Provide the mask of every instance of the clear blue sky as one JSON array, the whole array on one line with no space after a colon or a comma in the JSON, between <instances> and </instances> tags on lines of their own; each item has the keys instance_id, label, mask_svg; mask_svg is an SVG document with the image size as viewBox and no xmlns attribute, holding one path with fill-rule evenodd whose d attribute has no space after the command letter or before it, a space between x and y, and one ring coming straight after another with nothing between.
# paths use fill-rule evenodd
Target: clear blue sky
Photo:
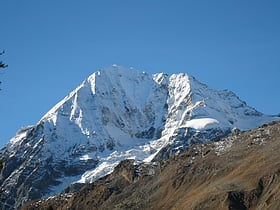
<instances>
[{"instance_id":1,"label":"clear blue sky","mask_svg":"<svg viewBox=\"0 0 280 210\"><path fill-rule=\"evenodd\" d=\"M0 0L0 28L0 49L6 49L6 54L0 58L10 66L0 76L1 83L0 100L0 147L10 139L21 126L35 124L47 111L71 91L93 72L100 68L115 64L136 68L150 73L163 72L170 73L186 72L212 87L219 89L229 89L236 93L239 97L258 110L268 114L280 114L280 80L280 1L276 0L167 0L83 0L79 1L69 0L50 0L46 1L30 0L21 1L11 0Z\"/></svg>"}]
</instances>

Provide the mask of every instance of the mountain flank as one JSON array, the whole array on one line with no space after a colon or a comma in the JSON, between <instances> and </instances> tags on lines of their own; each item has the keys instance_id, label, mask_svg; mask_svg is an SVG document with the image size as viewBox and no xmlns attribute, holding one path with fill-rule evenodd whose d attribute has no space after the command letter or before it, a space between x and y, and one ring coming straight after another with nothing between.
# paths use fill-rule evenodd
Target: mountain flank
<instances>
[{"instance_id":1,"label":"mountain flank","mask_svg":"<svg viewBox=\"0 0 280 210\"><path fill-rule=\"evenodd\" d=\"M188 210L209 209L251 210L260 209L279 209L280 203L280 156L279 152L280 144L280 122L273 122L249 131L237 132L226 138L191 146L184 152L168 159L151 163L138 163L133 160L124 160L116 167L112 173L90 184L85 185L79 192L67 193L36 201L26 204L22 210L49 209L71 210L86 209L90 210L97 209L184 209Z\"/></svg>"}]
</instances>

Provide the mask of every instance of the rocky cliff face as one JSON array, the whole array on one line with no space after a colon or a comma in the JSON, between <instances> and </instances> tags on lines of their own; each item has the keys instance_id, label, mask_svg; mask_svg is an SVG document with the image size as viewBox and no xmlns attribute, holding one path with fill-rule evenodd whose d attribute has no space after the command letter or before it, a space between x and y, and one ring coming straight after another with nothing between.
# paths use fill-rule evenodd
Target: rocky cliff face
<instances>
[{"instance_id":1,"label":"rocky cliff face","mask_svg":"<svg viewBox=\"0 0 280 210\"><path fill-rule=\"evenodd\" d=\"M207 141L227 135L234 127L242 130L252 128L278 118L265 115L248 106L230 91L220 91L212 89L186 74L175 74L169 76L163 73L151 75L133 69L129 69L117 66L113 66L98 71L88 77L85 81L47 113L36 125L23 128L18 131L15 137L10 140L0 152L1 160L4 164L0 176L0 183L2 192L0 205L3 210L13 206L19 207L23 202L49 196L60 192L72 183L89 183L113 171L114 167L121 161L127 159L134 159L145 162L167 158L179 152L183 151L191 145Z\"/></svg>"}]
</instances>

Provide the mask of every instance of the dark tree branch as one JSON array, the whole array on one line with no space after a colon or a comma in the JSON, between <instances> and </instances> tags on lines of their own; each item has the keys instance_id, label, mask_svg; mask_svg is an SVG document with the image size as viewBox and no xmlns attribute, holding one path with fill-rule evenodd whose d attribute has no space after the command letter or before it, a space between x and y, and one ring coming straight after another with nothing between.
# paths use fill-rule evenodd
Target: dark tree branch
<instances>
[{"instance_id":1,"label":"dark tree branch","mask_svg":"<svg viewBox=\"0 0 280 210\"><path fill-rule=\"evenodd\" d=\"M7 65L1 61L0 62L0 69L8 67L8 65ZM4 54L5 53L4 49L1 53L0 51L0 56ZM0 80L0 85L2 83ZM1 163L0 166L1 168ZM1 89L0 88L0 90L1 90Z\"/></svg>"},{"instance_id":2,"label":"dark tree branch","mask_svg":"<svg viewBox=\"0 0 280 210\"><path fill-rule=\"evenodd\" d=\"M9 66L7 65L1 61L0 62L0 68L5 68ZM0 51L0 55L3 55L5 53L4 49L1 53Z\"/></svg>"},{"instance_id":3,"label":"dark tree branch","mask_svg":"<svg viewBox=\"0 0 280 210\"><path fill-rule=\"evenodd\" d=\"M5 64L4 64L1 60L0 63L0 68L5 68L9 66Z\"/></svg>"}]
</instances>

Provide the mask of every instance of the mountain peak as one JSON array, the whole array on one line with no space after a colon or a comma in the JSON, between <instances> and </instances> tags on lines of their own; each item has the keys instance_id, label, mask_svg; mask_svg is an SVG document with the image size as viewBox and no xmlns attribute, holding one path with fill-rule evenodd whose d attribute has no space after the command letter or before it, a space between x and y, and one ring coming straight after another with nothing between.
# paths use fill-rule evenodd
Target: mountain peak
<instances>
[{"instance_id":1,"label":"mountain peak","mask_svg":"<svg viewBox=\"0 0 280 210\"><path fill-rule=\"evenodd\" d=\"M176 153L187 149L189 145L207 141L229 134L234 127L242 130L256 127L262 124L279 118L263 115L247 105L232 92L213 89L184 73L168 75L164 73L151 75L135 69L114 65L97 71L84 80L80 85L42 117L36 125L22 129L0 152L1 157L5 164L0 177L1 188L5 189L6 203L18 207L27 200L40 198L58 193L73 183L80 183L91 182L113 171L114 167L121 161L127 159L135 159L139 161L149 162L153 160L166 158Z\"/></svg>"}]
</instances>

